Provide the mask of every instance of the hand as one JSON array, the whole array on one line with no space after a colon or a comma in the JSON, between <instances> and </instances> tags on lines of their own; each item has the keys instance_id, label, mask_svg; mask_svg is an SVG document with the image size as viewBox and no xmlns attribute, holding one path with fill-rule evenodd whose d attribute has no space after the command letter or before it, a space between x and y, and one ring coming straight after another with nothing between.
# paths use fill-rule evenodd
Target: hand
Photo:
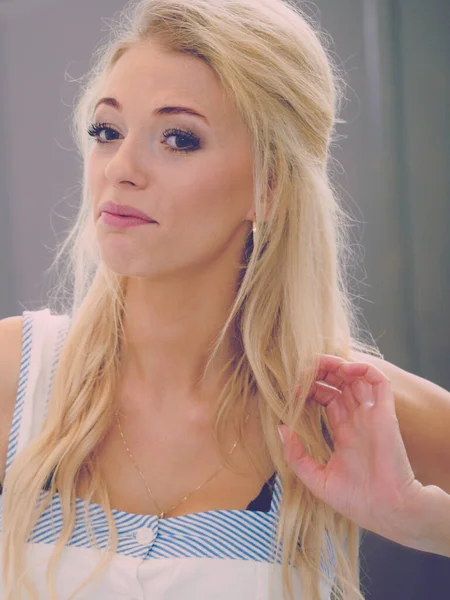
<instances>
[{"instance_id":1,"label":"hand","mask_svg":"<svg viewBox=\"0 0 450 600\"><path fill-rule=\"evenodd\" d=\"M279 427L284 439L284 456L296 475L310 490L314 495L359 526L399 543L408 545L408 539L416 539L419 535L417 518L412 519L410 507L414 506L423 486L415 478L401 436L395 409L394 399L389 379L373 365L362 362L348 362L336 356L319 355L317 379L310 391L309 398L325 406L333 435L334 451L327 465L322 465L306 454L304 447L297 435L284 424Z\"/></svg>"}]
</instances>

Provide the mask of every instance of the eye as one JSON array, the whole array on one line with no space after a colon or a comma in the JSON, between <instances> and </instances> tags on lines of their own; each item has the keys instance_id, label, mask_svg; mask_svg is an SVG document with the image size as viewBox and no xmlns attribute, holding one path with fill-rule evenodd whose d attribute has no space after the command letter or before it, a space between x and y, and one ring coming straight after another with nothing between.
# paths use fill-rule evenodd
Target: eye
<instances>
[{"instance_id":1,"label":"eye","mask_svg":"<svg viewBox=\"0 0 450 600\"><path fill-rule=\"evenodd\" d=\"M161 142L169 152L174 152L178 153L182 152L187 153L194 152L200 148L200 139L191 131L187 130L187 131L175 128L164 131L163 136L165 142ZM104 131L106 136L108 131L110 134L120 136L118 132L105 123L92 123L87 132L90 137L95 138L95 141L100 144L106 144L118 138L102 140L100 137ZM182 145L177 147L170 146L167 142L168 139L173 137L178 139L177 144Z\"/></svg>"},{"instance_id":2,"label":"eye","mask_svg":"<svg viewBox=\"0 0 450 600\"><path fill-rule=\"evenodd\" d=\"M103 131L107 131L112 132L118 135L121 135L105 123L94 123L90 125L87 133L90 137L95 138L96 143L104 144L109 143L107 142L111 140L103 141L100 139L100 135Z\"/></svg>"},{"instance_id":3,"label":"eye","mask_svg":"<svg viewBox=\"0 0 450 600\"><path fill-rule=\"evenodd\" d=\"M167 150L171 152L180 152L189 153L199 149L200 147L200 140L193 132L189 131L185 131L178 129L172 129L164 131L163 135L166 141L171 137L180 138L181 142L180 142L183 146L185 143L190 144L190 147L174 148L166 144Z\"/></svg>"}]
</instances>

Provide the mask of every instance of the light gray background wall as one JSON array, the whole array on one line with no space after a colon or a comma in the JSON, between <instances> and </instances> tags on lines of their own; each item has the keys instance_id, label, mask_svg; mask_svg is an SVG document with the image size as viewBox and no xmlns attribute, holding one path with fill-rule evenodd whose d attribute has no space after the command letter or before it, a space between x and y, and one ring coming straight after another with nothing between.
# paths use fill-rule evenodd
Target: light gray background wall
<instances>
[{"instance_id":1,"label":"light gray background wall","mask_svg":"<svg viewBox=\"0 0 450 600\"><path fill-rule=\"evenodd\" d=\"M367 299L360 304L375 339L388 360L450 389L450 329L448 311L450 296L450 244L446 235L449 223L449 134L450 12L447 0L315 0L316 10L324 27L334 39L334 49L348 75L349 88L343 116L348 121L338 129L345 136L334 153L346 173L338 176L350 210L365 223L361 242L364 246L366 278L359 291ZM106 21L126 4L121 0L0 0L0 319L44 304L50 281L43 275L52 260L54 245L66 226L65 217L73 214L79 198L80 166L69 131L69 112L78 85L69 82L86 72L93 49L107 32ZM450 588L449 561L406 549L369 535L363 548L368 598L422 600L439 597Z\"/></svg>"}]
</instances>

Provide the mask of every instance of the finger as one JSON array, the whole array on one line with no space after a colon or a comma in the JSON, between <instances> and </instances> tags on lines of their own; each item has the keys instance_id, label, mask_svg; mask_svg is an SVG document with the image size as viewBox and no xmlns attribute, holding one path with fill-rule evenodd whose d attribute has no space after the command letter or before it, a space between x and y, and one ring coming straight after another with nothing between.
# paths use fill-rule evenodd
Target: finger
<instances>
[{"instance_id":1,"label":"finger","mask_svg":"<svg viewBox=\"0 0 450 600\"><path fill-rule=\"evenodd\" d=\"M373 365L369 363L349 363L351 362L339 365L338 370L340 372L351 375L364 376L369 383L374 384L380 383L385 381L389 381L386 375L379 369Z\"/></svg>"},{"instance_id":2,"label":"finger","mask_svg":"<svg viewBox=\"0 0 450 600\"><path fill-rule=\"evenodd\" d=\"M312 386L310 398L311 398L330 409L331 402L335 401L344 406L348 412L347 415L357 409L362 403L367 404L373 404L373 393L372 386L366 383L362 388L357 385L363 383L361 379L357 378L344 385L342 391L334 387L330 387L326 384L322 382L317 382Z\"/></svg>"},{"instance_id":3,"label":"finger","mask_svg":"<svg viewBox=\"0 0 450 600\"><path fill-rule=\"evenodd\" d=\"M324 355L323 364L327 364L328 369L334 369L326 374L324 380L342 391L348 386L353 384L356 378L362 378L367 383L376 387L375 393L380 402L387 398L391 400L392 393L390 386L390 380L376 367L369 363L359 362L361 363L333 360L328 355ZM361 402L365 404L364 395L351 393L345 395L344 400L348 409L351 410L357 408ZM367 403L372 404L374 399L370 399Z\"/></svg>"},{"instance_id":4,"label":"finger","mask_svg":"<svg viewBox=\"0 0 450 600\"><path fill-rule=\"evenodd\" d=\"M290 429L284 424L279 427L284 439L284 455L289 465L297 476L310 490L313 494L322 500L324 499L324 491L326 479L324 471L326 467L318 463L306 453L303 445L296 434L290 431Z\"/></svg>"},{"instance_id":5,"label":"finger","mask_svg":"<svg viewBox=\"0 0 450 600\"><path fill-rule=\"evenodd\" d=\"M345 364L348 362L346 360L340 357L334 355L322 354L318 354L318 364L317 368L316 379L323 380L330 373L334 373L341 364Z\"/></svg>"},{"instance_id":6,"label":"finger","mask_svg":"<svg viewBox=\"0 0 450 600\"><path fill-rule=\"evenodd\" d=\"M359 407L360 403L349 388L357 379L357 377L353 375L345 376L340 375L336 375L332 373L328 373L323 382L324 383L331 386L335 389L339 390L343 394L342 401L346 406L349 411L353 411ZM320 381L315 383L321 383Z\"/></svg>"},{"instance_id":7,"label":"finger","mask_svg":"<svg viewBox=\"0 0 450 600\"><path fill-rule=\"evenodd\" d=\"M338 389L323 382L318 381L313 383L310 390L309 398L315 400L324 406L328 406L330 402L336 399L342 392Z\"/></svg>"},{"instance_id":8,"label":"finger","mask_svg":"<svg viewBox=\"0 0 450 600\"><path fill-rule=\"evenodd\" d=\"M338 372L345 379L350 380L356 377L361 378L366 382L372 385L374 389L374 393L376 402L381 402L386 401L390 402L393 398L390 379L385 374L372 364L364 363L348 363L340 365Z\"/></svg>"},{"instance_id":9,"label":"finger","mask_svg":"<svg viewBox=\"0 0 450 600\"><path fill-rule=\"evenodd\" d=\"M335 374L336 373L331 372L327 372L326 375L321 378L317 376L317 379L322 381L329 385L330 385L338 389L342 389L346 384L346 382L341 378L343 377Z\"/></svg>"},{"instance_id":10,"label":"finger","mask_svg":"<svg viewBox=\"0 0 450 600\"><path fill-rule=\"evenodd\" d=\"M372 385L365 380L361 378L356 378L346 389L354 398L358 406L361 405L372 406L375 404L374 393L374 389Z\"/></svg>"},{"instance_id":11,"label":"finger","mask_svg":"<svg viewBox=\"0 0 450 600\"><path fill-rule=\"evenodd\" d=\"M343 388L342 397L342 401L345 405L350 414L359 408L361 402L358 395L356 395L353 389L353 384L347 385ZM360 380L355 380L358 381Z\"/></svg>"},{"instance_id":12,"label":"finger","mask_svg":"<svg viewBox=\"0 0 450 600\"><path fill-rule=\"evenodd\" d=\"M342 363L346 362L345 360L335 355L317 354L318 362L315 379L324 381L329 384L337 388L342 387L344 384L342 378L334 374L337 369ZM296 391L297 394L301 392L301 388L297 388Z\"/></svg>"},{"instance_id":13,"label":"finger","mask_svg":"<svg viewBox=\"0 0 450 600\"><path fill-rule=\"evenodd\" d=\"M326 411L329 422L333 432L339 424L349 419L349 412L347 403L342 400L342 392L333 388L330 388L318 382L313 386L314 392L311 399L326 407Z\"/></svg>"},{"instance_id":14,"label":"finger","mask_svg":"<svg viewBox=\"0 0 450 600\"><path fill-rule=\"evenodd\" d=\"M322 381L342 391L347 386L351 380L351 377L343 377L339 367L345 364L352 364L339 357L331 355L319 355L320 357L319 368L317 374L317 379ZM348 408L356 408L358 404L355 404Z\"/></svg>"},{"instance_id":15,"label":"finger","mask_svg":"<svg viewBox=\"0 0 450 600\"><path fill-rule=\"evenodd\" d=\"M350 378L341 376L339 368L345 364L352 364L339 357L332 355L319 355L319 367L317 375L317 379L321 379L325 383L334 387L342 392L349 383ZM351 393L347 393L341 400L345 405L348 411L354 411L359 405L359 404Z\"/></svg>"}]
</instances>

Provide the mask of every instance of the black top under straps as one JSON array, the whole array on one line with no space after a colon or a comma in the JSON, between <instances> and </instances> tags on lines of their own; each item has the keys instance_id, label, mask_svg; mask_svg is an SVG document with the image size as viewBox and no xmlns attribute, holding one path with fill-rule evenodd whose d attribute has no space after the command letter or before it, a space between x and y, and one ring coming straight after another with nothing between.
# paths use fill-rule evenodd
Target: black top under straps
<instances>
[{"instance_id":1,"label":"black top under straps","mask_svg":"<svg viewBox=\"0 0 450 600\"><path fill-rule=\"evenodd\" d=\"M250 503L245 510L256 511L269 512L271 506L273 494L273 490L275 482L276 476L276 471L265 483L262 488L258 496L253 500Z\"/></svg>"}]
</instances>

